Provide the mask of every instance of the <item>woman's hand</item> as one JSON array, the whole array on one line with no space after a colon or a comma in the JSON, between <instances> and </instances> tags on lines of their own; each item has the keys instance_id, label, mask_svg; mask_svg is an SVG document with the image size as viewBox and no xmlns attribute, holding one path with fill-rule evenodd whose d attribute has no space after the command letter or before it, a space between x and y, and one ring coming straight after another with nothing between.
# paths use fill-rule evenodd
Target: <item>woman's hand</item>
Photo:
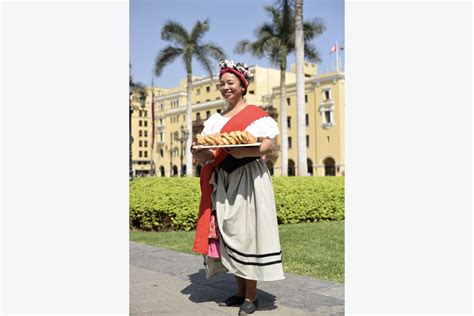
<instances>
[{"instance_id":1,"label":"woman's hand","mask_svg":"<svg viewBox=\"0 0 474 316\"><path fill-rule=\"evenodd\" d=\"M199 145L198 143L194 142L193 142L190 149L191 153L197 160L204 161L212 160L215 158L214 153L214 151L208 148L194 148L194 146Z\"/></svg>"}]
</instances>

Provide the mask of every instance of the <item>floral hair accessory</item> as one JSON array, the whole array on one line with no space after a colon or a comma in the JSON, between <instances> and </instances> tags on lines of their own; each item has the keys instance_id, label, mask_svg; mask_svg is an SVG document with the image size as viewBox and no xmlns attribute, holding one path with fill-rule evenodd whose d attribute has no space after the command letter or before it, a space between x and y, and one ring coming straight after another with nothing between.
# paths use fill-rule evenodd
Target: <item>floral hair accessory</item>
<instances>
[{"instance_id":1,"label":"floral hair accessory","mask_svg":"<svg viewBox=\"0 0 474 316\"><path fill-rule=\"evenodd\" d=\"M253 76L248 67L247 64L243 63L239 63L235 64L232 60L228 60L226 59L220 61L219 64L220 69L220 73L219 77L221 77L224 73L229 72L230 72L234 74L239 78L243 85L247 88L249 84L249 81Z\"/></svg>"}]
</instances>

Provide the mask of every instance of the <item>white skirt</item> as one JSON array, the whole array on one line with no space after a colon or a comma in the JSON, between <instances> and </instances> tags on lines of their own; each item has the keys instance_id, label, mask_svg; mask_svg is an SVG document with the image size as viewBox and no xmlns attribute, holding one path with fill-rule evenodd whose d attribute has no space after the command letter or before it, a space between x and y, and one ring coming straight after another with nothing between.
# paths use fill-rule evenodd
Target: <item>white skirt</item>
<instances>
[{"instance_id":1,"label":"white skirt","mask_svg":"<svg viewBox=\"0 0 474 316\"><path fill-rule=\"evenodd\" d=\"M221 260L215 260L204 255L206 266L207 276L211 277L215 272L227 271L242 278L260 281L272 281L284 279L283 269L274 195L271 177L266 165L262 160L258 159L228 173L221 169L214 171L210 182L213 186L212 201L213 208L216 212L217 220L220 233L220 244Z\"/></svg>"}]
</instances>

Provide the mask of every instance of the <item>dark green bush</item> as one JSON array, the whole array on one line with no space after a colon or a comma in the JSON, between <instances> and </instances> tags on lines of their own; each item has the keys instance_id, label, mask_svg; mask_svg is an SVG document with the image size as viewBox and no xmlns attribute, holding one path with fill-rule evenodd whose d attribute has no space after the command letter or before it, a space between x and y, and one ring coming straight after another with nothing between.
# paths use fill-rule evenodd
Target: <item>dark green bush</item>
<instances>
[{"instance_id":1,"label":"dark green bush","mask_svg":"<svg viewBox=\"0 0 474 316\"><path fill-rule=\"evenodd\" d=\"M198 212L200 194L199 185L199 179L195 177L186 178L142 178L133 180L130 184L130 228L134 229L163 231L172 230L191 230L195 228ZM344 177L272 177L279 223L289 223L310 222L324 220L344 220Z\"/></svg>"}]
</instances>

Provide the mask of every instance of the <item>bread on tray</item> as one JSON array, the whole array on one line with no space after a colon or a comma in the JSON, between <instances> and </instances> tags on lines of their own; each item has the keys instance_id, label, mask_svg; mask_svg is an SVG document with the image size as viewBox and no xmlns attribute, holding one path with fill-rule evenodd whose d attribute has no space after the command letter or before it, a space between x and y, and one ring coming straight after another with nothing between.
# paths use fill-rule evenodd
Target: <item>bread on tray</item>
<instances>
[{"instance_id":1,"label":"bread on tray","mask_svg":"<svg viewBox=\"0 0 474 316\"><path fill-rule=\"evenodd\" d=\"M257 138L248 132L244 130L245 131L233 131L229 133L221 133L203 136L199 134L196 135L197 144L210 146L211 145L231 145L248 144L252 144L257 142Z\"/></svg>"}]
</instances>

